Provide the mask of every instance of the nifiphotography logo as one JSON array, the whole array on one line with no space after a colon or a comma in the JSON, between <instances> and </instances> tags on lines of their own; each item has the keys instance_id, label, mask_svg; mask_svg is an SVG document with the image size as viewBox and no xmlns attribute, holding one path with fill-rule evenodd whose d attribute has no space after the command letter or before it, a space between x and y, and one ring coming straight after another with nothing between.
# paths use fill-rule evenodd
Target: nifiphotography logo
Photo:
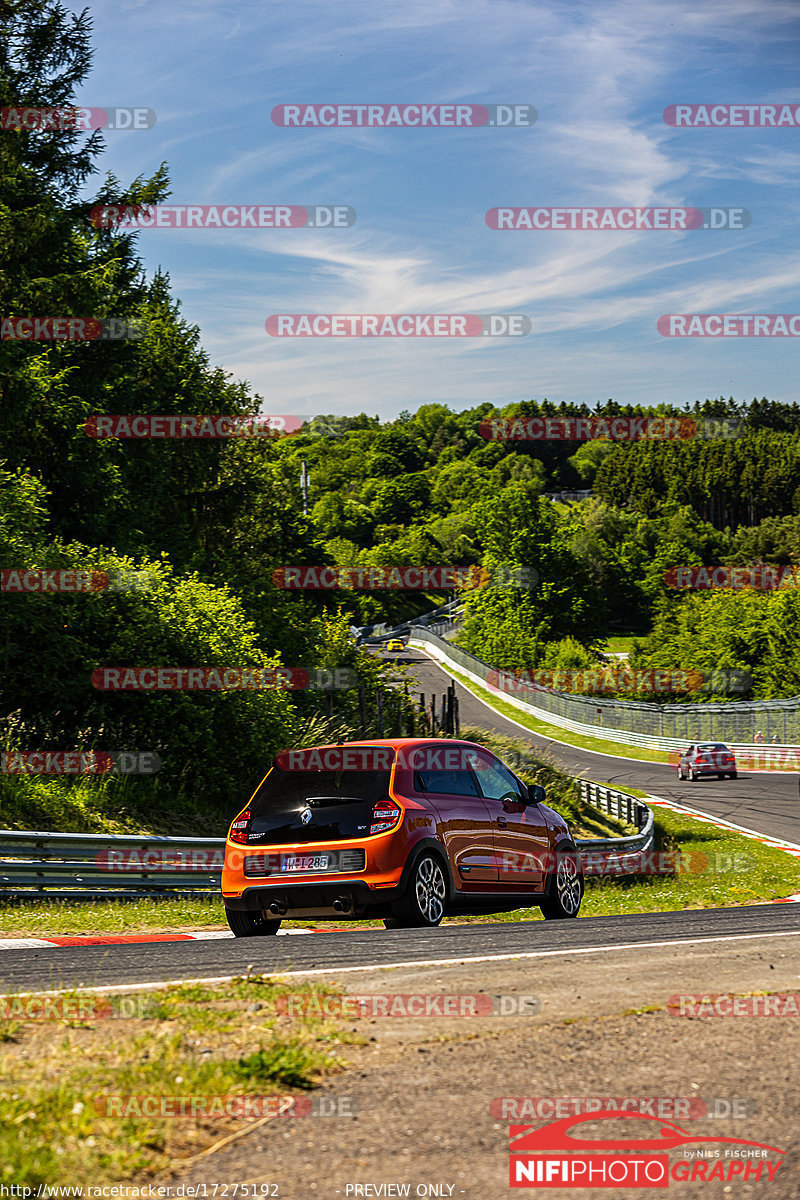
<instances>
[{"instance_id":1,"label":"nifiphotography logo","mask_svg":"<svg viewBox=\"0 0 800 1200\"><path fill-rule=\"evenodd\" d=\"M742 1139L694 1134L674 1124L636 1113L607 1110L590 1114L574 1115L538 1128L530 1125L511 1125L509 1129L510 1170L509 1183L511 1187L549 1188L578 1187L611 1188L668 1188L671 1179L677 1182L746 1181L772 1181L780 1168L784 1151L770 1145ZM642 1122L640 1135L615 1136L599 1137L593 1127L600 1121ZM671 1163L669 1152L678 1149L683 1155ZM587 1135L574 1132L575 1126L587 1125Z\"/></svg>"}]
</instances>

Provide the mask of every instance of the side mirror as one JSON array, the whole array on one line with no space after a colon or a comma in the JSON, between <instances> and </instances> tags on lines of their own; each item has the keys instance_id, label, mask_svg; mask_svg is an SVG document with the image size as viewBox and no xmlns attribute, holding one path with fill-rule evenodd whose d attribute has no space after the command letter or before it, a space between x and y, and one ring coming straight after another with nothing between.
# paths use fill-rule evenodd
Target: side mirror
<instances>
[{"instance_id":1,"label":"side mirror","mask_svg":"<svg viewBox=\"0 0 800 1200\"><path fill-rule=\"evenodd\" d=\"M545 802L547 793L545 789L540 785L533 784L535 785L529 785L527 789L529 803L534 804L540 804Z\"/></svg>"}]
</instances>

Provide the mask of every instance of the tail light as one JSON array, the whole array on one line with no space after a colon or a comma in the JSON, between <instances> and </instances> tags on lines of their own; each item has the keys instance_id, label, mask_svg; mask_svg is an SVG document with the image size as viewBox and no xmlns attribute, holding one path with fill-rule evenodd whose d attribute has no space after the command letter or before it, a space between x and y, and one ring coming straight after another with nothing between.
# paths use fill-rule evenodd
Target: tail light
<instances>
[{"instance_id":1,"label":"tail light","mask_svg":"<svg viewBox=\"0 0 800 1200\"><path fill-rule=\"evenodd\" d=\"M251 814L249 809L244 811L232 822L229 833L229 838L233 843L247 844L248 830Z\"/></svg>"},{"instance_id":2,"label":"tail light","mask_svg":"<svg viewBox=\"0 0 800 1200\"><path fill-rule=\"evenodd\" d=\"M374 803L370 828L370 835L386 831L394 827L400 820L403 810L392 800L381 800Z\"/></svg>"},{"instance_id":3,"label":"tail light","mask_svg":"<svg viewBox=\"0 0 800 1200\"><path fill-rule=\"evenodd\" d=\"M695 761L697 765L709 765L708 759L702 758L697 758Z\"/></svg>"}]
</instances>

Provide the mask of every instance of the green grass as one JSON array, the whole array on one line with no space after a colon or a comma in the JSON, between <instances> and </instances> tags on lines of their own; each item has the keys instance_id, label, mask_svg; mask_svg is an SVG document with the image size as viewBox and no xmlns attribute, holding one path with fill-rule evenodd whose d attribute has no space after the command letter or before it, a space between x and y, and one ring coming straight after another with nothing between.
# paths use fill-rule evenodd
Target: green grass
<instances>
[{"instance_id":1,"label":"green grass","mask_svg":"<svg viewBox=\"0 0 800 1200\"><path fill-rule=\"evenodd\" d=\"M159 778L103 775L89 776L0 775L0 828L54 832L160 834L170 836L222 836L225 828L225 816L213 805L196 803L184 795L176 796L174 790L162 788Z\"/></svg>"},{"instance_id":2,"label":"green grass","mask_svg":"<svg viewBox=\"0 0 800 1200\"><path fill-rule=\"evenodd\" d=\"M104 934L108 933L169 932L218 927L227 929L221 895L213 900L188 899L115 901L25 900L18 903L0 903L0 937L36 937Z\"/></svg>"},{"instance_id":3,"label":"green grass","mask_svg":"<svg viewBox=\"0 0 800 1200\"><path fill-rule=\"evenodd\" d=\"M640 634L633 634L629 635L611 636L606 639L605 647L608 653L623 653L630 654L636 641L641 639L646 635Z\"/></svg>"},{"instance_id":4,"label":"green grass","mask_svg":"<svg viewBox=\"0 0 800 1200\"><path fill-rule=\"evenodd\" d=\"M324 1077L347 1066L335 1052L340 1045L364 1040L344 1032L332 1021L315 1015L283 1016L276 1001L291 992L321 997L335 991L333 987L253 976L217 988L192 985L140 994L105 998L117 1018L97 1015L104 998L74 992L68 999L85 1007L59 1019L2 1021L0 1031L0 1100L4 1117L0 1134L0 1184L104 1184L132 1178L149 1179L157 1172L178 1166L215 1142L254 1123L254 1117L211 1116L202 1112L178 1118L124 1115L125 1097L191 1098L294 1095L315 1088Z\"/></svg>"}]
</instances>

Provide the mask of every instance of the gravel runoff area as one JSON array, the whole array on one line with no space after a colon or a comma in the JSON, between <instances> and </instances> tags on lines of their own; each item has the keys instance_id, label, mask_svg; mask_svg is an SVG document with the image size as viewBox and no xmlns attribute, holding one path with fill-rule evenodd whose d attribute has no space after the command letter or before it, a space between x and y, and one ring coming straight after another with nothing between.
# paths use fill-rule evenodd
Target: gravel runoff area
<instances>
[{"instance_id":1,"label":"gravel runoff area","mask_svg":"<svg viewBox=\"0 0 800 1200\"><path fill-rule=\"evenodd\" d=\"M702 1099L724 1115L725 1101L738 1100L739 1118L679 1118L681 1107L661 1114L698 1136L736 1137L777 1146L787 1153L773 1180L669 1181L670 1196L786 1200L800 1196L800 1016L679 1017L663 1009L675 993L797 993L800 989L800 940L796 935L607 951L601 954L568 953L547 958L418 968L371 969L341 976L344 993L461 993L539 997L538 1011L522 1016L357 1017L346 1024L367 1040L346 1049L350 1070L325 1082L324 1093L343 1116L271 1121L159 1179L179 1195L178 1185L230 1185L247 1183L252 1192L271 1182L282 1200L410 1195L490 1200L527 1193L509 1187L509 1119L502 1120L491 1102L503 1097L640 1098ZM654 1194L633 1188L559 1187L545 1193L594 1200ZM582 1136L610 1137L607 1126L583 1127ZM672 1149L670 1163L687 1159L687 1149ZM618 1132L634 1134L634 1122L623 1122ZM522 1122L543 1126L547 1120L521 1117ZM651 1120L644 1137L658 1132Z\"/></svg>"}]
</instances>

